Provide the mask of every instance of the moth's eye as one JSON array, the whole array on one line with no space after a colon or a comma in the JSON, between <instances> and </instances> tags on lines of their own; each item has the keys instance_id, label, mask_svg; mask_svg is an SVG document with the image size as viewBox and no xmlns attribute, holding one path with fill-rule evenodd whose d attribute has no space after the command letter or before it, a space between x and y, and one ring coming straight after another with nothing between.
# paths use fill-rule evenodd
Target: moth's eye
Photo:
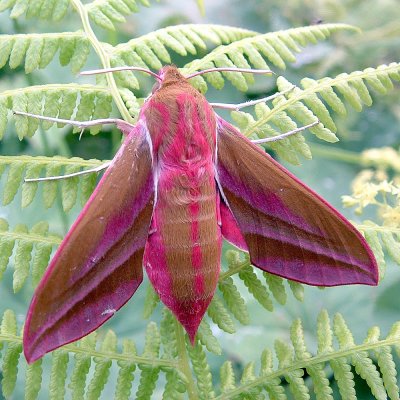
<instances>
[{"instance_id":1,"label":"moth's eye","mask_svg":"<svg viewBox=\"0 0 400 400\"><path fill-rule=\"evenodd\" d=\"M153 84L152 92L153 94L159 89L161 85L160 86L160 82L156 81L154 85Z\"/></svg>"}]
</instances>

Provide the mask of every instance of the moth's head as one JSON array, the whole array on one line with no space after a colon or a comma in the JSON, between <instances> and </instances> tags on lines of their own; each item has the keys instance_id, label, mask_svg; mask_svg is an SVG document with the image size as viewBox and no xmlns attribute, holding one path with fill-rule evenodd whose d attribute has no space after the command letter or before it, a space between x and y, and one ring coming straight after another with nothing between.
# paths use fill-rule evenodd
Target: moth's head
<instances>
[{"instance_id":1,"label":"moth's head","mask_svg":"<svg viewBox=\"0 0 400 400\"><path fill-rule=\"evenodd\" d=\"M153 93L161 88L168 86L172 84L179 84L187 81L185 77L181 74L176 66L172 65L167 65L162 68L158 73L159 78L156 82L153 87L152 92Z\"/></svg>"}]
</instances>

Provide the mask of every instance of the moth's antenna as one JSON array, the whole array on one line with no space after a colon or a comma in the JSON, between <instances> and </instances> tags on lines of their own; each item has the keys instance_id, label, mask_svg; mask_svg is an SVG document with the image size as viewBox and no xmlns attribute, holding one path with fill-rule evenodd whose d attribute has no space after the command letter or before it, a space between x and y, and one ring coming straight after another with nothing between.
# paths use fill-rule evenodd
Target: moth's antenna
<instances>
[{"instance_id":1,"label":"moth's antenna","mask_svg":"<svg viewBox=\"0 0 400 400\"><path fill-rule=\"evenodd\" d=\"M98 125L107 124L128 124L124 120L112 118L91 120L89 121L76 121L65 119L51 117L34 114L26 112L13 110L13 114L16 115L35 118L42 120L71 125L81 128L85 128ZM129 124L127 125L131 126L130 124Z\"/></svg>"},{"instance_id":2,"label":"moth's antenna","mask_svg":"<svg viewBox=\"0 0 400 400\"><path fill-rule=\"evenodd\" d=\"M237 68L233 67L215 67L217 68L204 69L206 70L198 71L185 77L186 79L190 79L197 76L207 73L212 72L238 72L243 73L264 74L274 74L274 72L270 70L256 69Z\"/></svg>"},{"instance_id":3,"label":"moth's antenna","mask_svg":"<svg viewBox=\"0 0 400 400\"><path fill-rule=\"evenodd\" d=\"M91 75L107 73L111 72L128 71L137 71L144 72L152 76L161 81L161 77L157 74L145 68L139 67L122 66L122 67L107 68L103 69L84 71L79 74L80 75Z\"/></svg>"}]
</instances>

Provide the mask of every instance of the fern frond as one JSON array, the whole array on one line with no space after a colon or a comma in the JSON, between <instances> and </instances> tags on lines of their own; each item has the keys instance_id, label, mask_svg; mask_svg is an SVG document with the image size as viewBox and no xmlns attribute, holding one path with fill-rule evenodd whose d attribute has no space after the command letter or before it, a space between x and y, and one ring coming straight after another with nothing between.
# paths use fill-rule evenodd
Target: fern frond
<instances>
[{"instance_id":1,"label":"fern frond","mask_svg":"<svg viewBox=\"0 0 400 400\"><path fill-rule=\"evenodd\" d=\"M314 44L321 40L324 40L335 32L343 30L358 30L350 25L342 24L322 24L256 35L236 41L228 45L220 46L202 58L191 62L185 65L184 72L189 73L215 67L231 67L246 68L269 69L266 59L280 69L284 69L287 62L295 62L295 52L300 52L302 47L310 43ZM205 75L205 79L213 86L220 90L223 86L226 77L237 88L242 91L248 90L248 84L254 82L252 75L233 72L215 72ZM196 77L190 81L197 87L203 91L207 88L207 84L202 77Z\"/></svg>"},{"instance_id":2,"label":"fern frond","mask_svg":"<svg viewBox=\"0 0 400 400\"><path fill-rule=\"evenodd\" d=\"M0 12L10 9L11 11L10 16L15 19L24 15L28 18L37 17L43 19L51 19L54 21L59 21L66 15L70 2L67 0L47 0L43 1L31 0L5 0L0 3Z\"/></svg>"},{"instance_id":3,"label":"fern frond","mask_svg":"<svg viewBox=\"0 0 400 400\"><path fill-rule=\"evenodd\" d=\"M133 13L135 13L139 11L138 3L149 7L150 3L146 0L99 0L95 0L85 5L85 7L91 20L101 27L108 30L115 30L115 24L126 22L126 17Z\"/></svg>"},{"instance_id":4,"label":"fern frond","mask_svg":"<svg viewBox=\"0 0 400 400\"><path fill-rule=\"evenodd\" d=\"M138 366L141 371L139 384L136 395L136 398L142 400L150 398L154 391L160 370L159 368L155 367L150 367L147 365L139 364ZM160 334L156 324L151 322L147 327L145 338L145 346L143 354L145 357L154 358L158 357L160 348Z\"/></svg>"},{"instance_id":5,"label":"fern frond","mask_svg":"<svg viewBox=\"0 0 400 400\"><path fill-rule=\"evenodd\" d=\"M0 94L0 140L3 136L7 125L9 110L29 112L35 114L66 119L71 119L76 109L76 118L83 117L90 119L106 118L111 114L112 99L108 88L99 86L89 85L66 84L60 85L54 85L32 86L30 87L5 91ZM20 140L27 136L30 137L36 132L39 126L39 120L22 116L15 116L14 120L17 133ZM49 121L44 121L40 124L44 130L47 130L55 124ZM95 126L90 132L96 133L100 130Z\"/></svg>"},{"instance_id":6,"label":"fern frond","mask_svg":"<svg viewBox=\"0 0 400 400\"><path fill-rule=\"evenodd\" d=\"M177 361L170 356L162 358L158 358L160 339L155 323L150 323L147 330L147 339L144 353L137 356L135 343L130 340L123 340L122 352L118 349L116 334L109 330L104 336L93 333L75 343L67 345L45 357L51 362L50 382L47 377L47 370L42 369L42 361L38 361L26 368L25 391L33 400L44 383L49 384L49 398L60 400L67 395L75 400L86 398L93 400L99 399L105 384L110 381L110 369L116 367L119 373L115 391L117 400L129 399L135 370L140 366L142 386L141 393L145 393L143 398L153 390L160 370L168 371L174 375L169 377L172 392L184 392L186 388L180 378ZM22 338L17 332L17 325L15 313L8 309L2 317L0 328L0 355L2 359L2 389L5 397L10 398L15 388L18 370L27 366L22 354ZM68 361L73 353L74 355L72 362L69 381L66 386ZM94 371L88 383L90 366L94 367ZM147 386L151 381L153 386Z\"/></svg>"},{"instance_id":7,"label":"fern frond","mask_svg":"<svg viewBox=\"0 0 400 400\"><path fill-rule=\"evenodd\" d=\"M118 351L117 338L111 330L99 341L100 335L92 334L74 344L69 344L46 357L51 359L50 398L63 399L66 392L66 370L70 353L75 354L70 381L68 387L73 399L89 398L98 400L104 386L109 380L110 368L117 367L119 371L114 398L120 400L129 398L135 373L139 367L140 381L136 397L140 399L150 398L161 370L165 372L166 382L163 399L182 398L182 393L195 390L194 386L188 387L180 356L179 345L188 352L197 382L197 396L201 399L214 398L218 399L257 398L267 392L271 398L286 400L287 390L291 391L296 399L308 399L312 389L317 400L332 400L331 382L336 381L343 399L356 399L354 384L354 373L358 374L369 386L374 397L379 400L387 398L398 399L397 374L391 351L400 349L400 322L394 324L386 338L381 340L379 328L371 328L364 342L357 345L341 314L336 314L332 322L324 309L318 317L317 332L317 349L309 350L305 344L303 328L300 319L295 320L292 326L290 343L279 340L275 342L275 353L278 363L274 363L274 353L268 348L261 353L260 372L256 373L255 362L247 362L239 379L235 377L231 362L225 362L220 370L221 393L215 393L213 379L204 349L198 341L193 346L175 336L176 322L170 312L165 310L161 327L164 355L160 358L160 333L154 322L148 325L143 355L137 355L135 344L130 340L124 340L122 352ZM5 396L10 397L14 391L19 367L23 364L21 338L18 334L15 314L8 309L3 315L0 327L0 353L3 359L2 369L3 373L2 389ZM28 366L26 378L27 389L33 398L47 380L40 361ZM94 374L88 384L87 377L91 364L94 364ZM338 348L333 345L333 337L337 338ZM283 378L289 385L283 385ZM306 378L304 370L308 373Z\"/></svg>"},{"instance_id":8,"label":"fern frond","mask_svg":"<svg viewBox=\"0 0 400 400\"><path fill-rule=\"evenodd\" d=\"M152 285L148 283L147 288L146 295L144 303L143 316L146 319L150 318L150 317L159 303L160 301L158 294L155 291Z\"/></svg>"},{"instance_id":9,"label":"fern frond","mask_svg":"<svg viewBox=\"0 0 400 400\"><path fill-rule=\"evenodd\" d=\"M272 108L263 103L257 104L255 108L255 119L251 114L237 111L232 113L232 117L241 129L243 134L249 137L253 135L259 138L271 137L295 129L299 126L310 124L319 120L320 124L308 129L320 139L329 142L334 142L338 140L335 134L337 129L328 107L342 115L346 113L345 100L357 111L361 111L363 104L370 106L372 101L367 85L380 93L384 93L393 87L392 80L400 80L400 63L393 63L388 65L382 65L374 69L370 68L363 71L358 71L348 74L341 74L334 78L325 78L318 81L306 78L301 81L302 89L295 86L281 76L277 81L278 90L283 91L293 88L295 89L272 101ZM306 158L311 158L311 152L302 134L298 134L270 144L271 148L281 157L292 164L299 164L298 154Z\"/></svg>"},{"instance_id":10,"label":"fern frond","mask_svg":"<svg viewBox=\"0 0 400 400\"><path fill-rule=\"evenodd\" d=\"M186 345L187 351L191 360L193 371L197 379L197 386L199 394L200 399L209 399L214 398L215 395L213 389L212 376L210 371L210 367L206 359L206 355L202 346L197 340L193 346L187 341Z\"/></svg>"},{"instance_id":11,"label":"fern frond","mask_svg":"<svg viewBox=\"0 0 400 400\"><path fill-rule=\"evenodd\" d=\"M37 69L43 69L53 60L58 50L60 50L60 55L59 59L62 66L70 64L72 72L77 73L82 68L85 63L90 50L90 46L89 41L82 32L65 32L61 33L46 33L38 34L34 33L28 34L0 35L0 68L3 68L8 61L10 68L14 69L19 66L24 62L25 73L29 73ZM64 48L69 48L68 57L65 53Z\"/></svg>"},{"instance_id":12,"label":"fern frond","mask_svg":"<svg viewBox=\"0 0 400 400\"><path fill-rule=\"evenodd\" d=\"M36 286L40 279L49 261L52 249L61 242L60 238L48 232L49 228L48 223L43 221L36 224L29 230L27 226L22 224L17 225L14 230L10 230L6 220L0 218L0 280L10 262L11 256L15 247L14 263L13 286L15 292L19 291L25 283L31 272L33 285Z\"/></svg>"},{"instance_id":13,"label":"fern frond","mask_svg":"<svg viewBox=\"0 0 400 400\"><path fill-rule=\"evenodd\" d=\"M61 186L62 203L64 211L68 212L76 203L79 189L81 196L81 203L84 204L93 190L96 184L95 180L82 177L76 177L65 179L61 181L24 182L24 178L38 178L42 175L49 177L70 173L92 168L101 165L103 161L95 160L85 160L77 157L67 158L59 156L51 157L38 156L36 157L23 155L19 156L0 156L0 169L2 173L6 173L4 185L2 201L4 205L10 204L19 190L22 186L21 201L22 208L29 206L34 199L39 188L43 187L43 200L44 204L47 208L52 207L56 199L58 187ZM90 175L96 176L96 172Z\"/></svg>"},{"instance_id":14,"label":"fern frond","mask_svg":"<svg viewBox=\"0 0 400 400\"><path fill-rule=\"evenodd\" d=\"M219 327L229 333L233 326L233 322L228 313L228 310L241 324L248 324L250 320L249 314L244 300L241 295L232 277L234 275L241 279L256 301L268 311L273 311L273 306L272 297L280 304L285 304L287 299L286 289L284 285L284 279L264 272L262 274L265 282L260 278L260 274L255 273L258 270L251 265L248 254L234 250L228 250L225 255L229 270L221 272L218 287L224 301L224 304L216 294L209 308L209 315ZM303 287L300 283L286 280L294 296L297 300L302 301Z\"/></svg>"},{"instance_id":15,"label":"fern frond","mask_svg":"<svg viewBox=\"0 0 400 400\"><path fill-rule=\"evenodd\" d=\"M208 42L218 45L222 43L230 43L248 37L256 35L257 33L249 30L227 26L208 24L183 24L181 25L171 26L157 30L113 47L107 47L110 57L112 66L138 66L146 68L160 69L163 65L171 63L171 51L182 56L198 54L199 50L206 50ZM116 80L122 86L129 87L133 89L137 89L139 84L133 73L128 71L115 73Z\"/></svg>"},{"instance_id":16,"label":"fern frond","mask_svg":"<svg viewBox=\"0 0 400 400\"><path fill-rule=\"evenodd\" d=\"M332 399L332 390L329 382L334 378L337 382L342 398L349 399L356 399L355 384L352 369L367 383L376 399L386 399L390 392L391 398L398 398L398 389L396 381L396 371L391 353L391 349L399 347L400 335L400 323L395 323L386 339L379 339L379 331L376 327L371 329L364 343L357 345L354 341L352 335L343 318L340 314L336 314L333 320L333 330L327 312L323 310L318 317L318 326L317 330L318 348L317 353L310 352L305 345L303 328L300 320L295 320L291 329L291 344L279 340L275 342L275 351L279 364L274 368L273 353L267 349L262 353L260 374L256 375L254 371L254 363L248 363L244 369L241 380L237 383L230 362L224 364L220 373L222 393L215 397L219 400L233 399L248 395L257 396L265 390L272 398L281 399L286 399L286 387L281 384L282 377L289 383L289 389L296 399L310 399L309 386L313 390L318 400ZM332 339L333 334L337 339L339 346L336 350L333 346ZM334 377L328 375L327 364L332 368ZM376 367L374 356L383 357ZM383 359L388 360L388 367L381 368L384 364ZM308 378L304 377L304 368L308 373Z\"/></svg>"},{"instance_id":17,"label":"fern frond","mask_svg":"<svg viewBox=\"0 0 400 400\"><path fill-rule=\"evenodd\" d=\"M52 366L51 369L49 388L49 394L50 400L56 400L65 398L66 389L67 369L69 358L68 353L62 350L57 350L53 352Z\"/></svg>"},{"instance_id":18,"label":"fern frond","mask_svg":"<svg viewBox=\"0 0 400 400\"><path fill-rule=\"evenodd\" d=\"M94 374L88 386L86 397L89 400L95 400L99 398L109 377L110 369L112 364L112 360L108 360L100 357L95 357L94 360L95 365L95 369ZM105 353L109 352L111 353L116 351L117 341L117 337L113 331L109 330L105 336L102 342L100 349Z\"/></svg>"}]
</instances>

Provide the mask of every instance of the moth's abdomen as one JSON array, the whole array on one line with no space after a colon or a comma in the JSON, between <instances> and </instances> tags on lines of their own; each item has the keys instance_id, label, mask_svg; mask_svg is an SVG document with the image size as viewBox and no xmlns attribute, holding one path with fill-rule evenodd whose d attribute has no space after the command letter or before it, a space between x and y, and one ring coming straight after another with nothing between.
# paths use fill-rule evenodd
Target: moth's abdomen
<instances>
[{"instance_id":1,"label":"moth's abdomen","mask_svg":"<svg viewBox=\"0 0 400 400\"><path fill-rule=\"evenodd\" d=\"M143 113L148 127L153 147L155 176L157 197L149 236L145 251L144 264L149 278L164 304L173 312L184 327L193 341L199 324L214 294L219 274L221 247L221 234L217 219L216 188L214 172L214 161L216 146L216 125L215 114L203 96L187 83L171 85L156 92L144 109Z\"/></svg>"},{"instance_id":2,"label":"moth's abdomen","mask_svg":"<svg viewBox=\"0 0 400 400\"><path fill-rule=\"evenodd\" d=\"M170 170L161 176L158 182L158 195L156 207L153 216L152 225L145 252L144 264L149 278L158 294L165 305L172 310L193 340L199 324L214 294L218 279L220 266L221 244L221 233L217 220L216 189L212 164L203 167L203 173L190 175L179 169Z\"/></svg>"}]
</instances>

